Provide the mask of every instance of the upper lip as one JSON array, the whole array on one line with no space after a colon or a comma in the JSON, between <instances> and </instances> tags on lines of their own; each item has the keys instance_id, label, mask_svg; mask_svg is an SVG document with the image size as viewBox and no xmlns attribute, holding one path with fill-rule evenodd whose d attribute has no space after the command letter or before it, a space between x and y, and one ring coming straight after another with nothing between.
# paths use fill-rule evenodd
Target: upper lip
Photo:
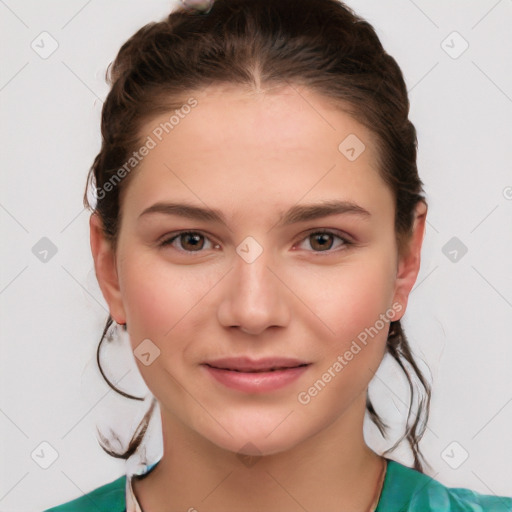
<instances>
[{"instance_id":1,"label":"upper lip","mask_svg":"<svg viewBox=\"0 0 512 512\"><path fill-rule=\"evenodd\" d=\"M246 357L236 357L234 358L223 358L210 361L205 361L204 364L214 368L246 372L262 371L275 369L290 368L307 365L311 363L298 359L278 357L269 357L256 360Z\"/></svg>"}]
</instances>

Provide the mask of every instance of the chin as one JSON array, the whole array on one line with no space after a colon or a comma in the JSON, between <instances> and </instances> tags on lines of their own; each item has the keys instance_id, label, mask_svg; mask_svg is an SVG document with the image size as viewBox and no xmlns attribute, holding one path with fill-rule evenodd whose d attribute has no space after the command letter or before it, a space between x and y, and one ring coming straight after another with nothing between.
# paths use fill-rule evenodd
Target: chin
<instances>
[{"instance_id":1,"label":"chin","mask_svg":"<svg viewBox=\"0 0 512 512\"><path fill-rule=\"evenodd\" d=\"M238 455L255 456L265 456L272 455L292 449L301 441L301 436L297 431L295 435L291 435L289 424L286 429L282 424L282 429L278 433L279 427L276 428L282 420L282 417L279 421L271 422L272 426L249 424L247 422L242 425L231 424L229 431L230 435L223 430L220 432L217 430L209 435L201 434L211 442L221 448L232 452ZM303 437L307 437L305 433Z\"/></svg>"}]
</instances>

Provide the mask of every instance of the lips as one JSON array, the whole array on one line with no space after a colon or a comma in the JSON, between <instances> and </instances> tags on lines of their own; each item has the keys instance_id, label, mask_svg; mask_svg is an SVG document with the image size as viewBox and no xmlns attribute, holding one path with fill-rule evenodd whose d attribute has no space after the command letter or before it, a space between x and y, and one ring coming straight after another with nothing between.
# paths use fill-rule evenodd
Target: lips
<instances>
[{"instance_id":1,"label":"lips","mask_svg":"<svg viewBox=\"0 0 512 512\"><path fill-rule=\"evenodd\" d=\"M239 392L257 394L273 393L292 384L304 375L311 363L296 359L277 357L272 357L256 360L244 357L227 358L208 361L201 364L208 377L219 383L226 388Z\"/></svg>"}]
</instances>

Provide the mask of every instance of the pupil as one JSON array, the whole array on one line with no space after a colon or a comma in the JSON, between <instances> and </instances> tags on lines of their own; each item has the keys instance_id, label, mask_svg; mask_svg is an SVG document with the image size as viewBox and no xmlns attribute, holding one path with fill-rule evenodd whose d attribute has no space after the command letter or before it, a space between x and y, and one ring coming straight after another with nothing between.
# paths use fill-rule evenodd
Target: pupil
<instances>
[{"instance_id":1,"label":"pupil","mask_svg":"<svg viewBox=\"0 0 512 512\"><path fill-rule=\"evenodd\" d=\"M330 248L332 244L328 244L331 235L327 233L323 233L321 234L314 235L314 239L316 243L316 241L320 241L319 249L323 250L330 249ZM326 247L326 241L327 243L328 247Z\"/></svg>"},{"instance_id":2,"label":"pupil","mask_svg":"<svg viewBox=\"0 0 512 512\"><path fill-rule=\"evenodd\" d=\"M185 246L189 243L192 248L202 248L202 244L199 243L200 239L203 239L202 235L196 234L185 234L184 233L183 238L187 241L181 245Z\"/></svg>"}]
</instances>

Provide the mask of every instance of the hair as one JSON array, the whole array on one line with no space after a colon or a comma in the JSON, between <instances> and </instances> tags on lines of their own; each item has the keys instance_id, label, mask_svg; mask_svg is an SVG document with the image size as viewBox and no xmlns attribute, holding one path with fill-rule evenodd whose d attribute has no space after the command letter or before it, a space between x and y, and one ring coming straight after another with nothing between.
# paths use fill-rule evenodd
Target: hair
<instances>
[{"instance_id":1,"label":"hair","mask_svg":"<svg viewBox=\"0 0 512 512\"><path fill-rule=\"evenodd\" d=\"M393 194L395 205L395 234L399 253L405 252L412 233L415 206L422 201L426 204L422 182L418 175L416 129L408 118L409 102L403 75L396 61L386 53L373 27L338 0L214 0L207 11L181 6L161 21L146 24L124 43L107 70L106 79L111 88L104 103L101 122L102 146L89 171L83 204L100 217L105 236L116 250L123 190L128 186L133 171L119 180L120 171L143 141L142 126L157 115L181 106L192 93L212 85L229 84L245 87L291 85L302 86L328 99L335 108L345 111L370 130L375 139L379 173ZM403 435L385 454L393 450L406 438L414 458L414 469L423 472L419 443L425 431L429 416L431 392L430 386L415 361L401 322L391 321L385 350L397 363L407 379L410 393L409 409ZM111 456L127 459L140 448L155 406L155 398L123 452L116 452L101 434L101 447ZM119 390L105 376L100 364L100 348L114 322L109 315L97 349L97 362L102 375L113 390L130 399L145 400ZM377 413L367 392L366 407L370 418L386 440L389 427ZM97 202L92 208L87 196L92 186ZM416 413L412 412L416 394L418 399Z\"/></svg>"}]
</instances>

